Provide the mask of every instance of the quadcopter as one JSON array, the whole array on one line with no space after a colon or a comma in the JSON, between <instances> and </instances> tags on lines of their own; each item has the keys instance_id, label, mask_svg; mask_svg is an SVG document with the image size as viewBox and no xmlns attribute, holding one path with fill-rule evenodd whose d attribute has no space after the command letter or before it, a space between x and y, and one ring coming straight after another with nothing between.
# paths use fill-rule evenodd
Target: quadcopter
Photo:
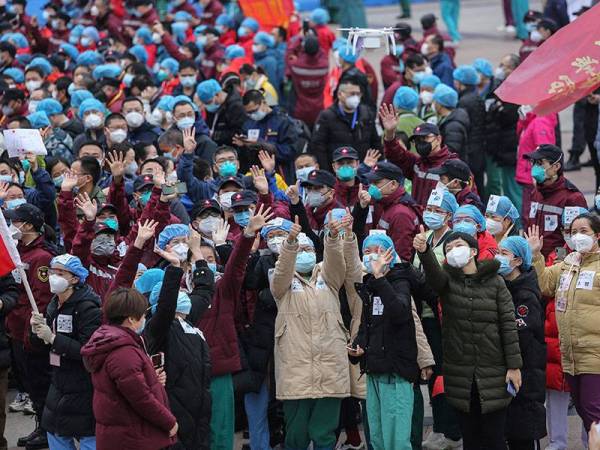
<instances>
[{"instance_id":1,"label":"quadcopter","mask_svg":"<svg viewBox=\"0 0 600 450\"><path fill-rule=\"evenodd\" d=\"M392 54L396 54L396 46L394 34L395 28L387 27L381 29L359 28L353 27L351 28L340 28L339 31L348 31L347 45L352 48L352 53L354 55L362 49L376 49L381 47L381 37L385 38L386 53L390 53L390 46L392 50Z\"/></svg>"}]
</instances>

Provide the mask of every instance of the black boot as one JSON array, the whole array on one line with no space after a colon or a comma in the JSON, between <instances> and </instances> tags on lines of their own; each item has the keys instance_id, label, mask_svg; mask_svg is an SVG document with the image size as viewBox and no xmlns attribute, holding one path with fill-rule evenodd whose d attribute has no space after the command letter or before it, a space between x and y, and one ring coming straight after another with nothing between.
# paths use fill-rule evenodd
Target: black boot
<instances>
[{"instance_id":1,"label":"black boot","mask_svg":"<svg viewBox=\"0 0 600 450\"><path fill-rule=\"evenodd\" d=\"M47 449L48 445L47 434L45 430L39 428L35 431L38 431L37 435L26 442L25 449L28 450L36 450Z\"/></svg>"},{"instance_id":2,"label":"black boot","mask_svg":"<svg viewBox=\"0 0 600 450\"><path fill-rule=\"evenodd\" d=\"M44 432L40 429L38 425L36 425L36 427L29 435L18 438L17 442L17 446L20 447L25 447L27 443L28 442L39 435L42 431L43 432L45 437L45 432Z\"/></svg>"},{"instance_id":3,"label":"black boot","mask_svg":"<svg viewBox=\"0 0 600 450\"><path fill-rule=\"evenodd\" d=\"M571 155L564 167L564 171L566 172L573 171L577 171L581 169L581 164L579 160L579 156L578 156L571 154Z\"/></svg>"}]
</instances>

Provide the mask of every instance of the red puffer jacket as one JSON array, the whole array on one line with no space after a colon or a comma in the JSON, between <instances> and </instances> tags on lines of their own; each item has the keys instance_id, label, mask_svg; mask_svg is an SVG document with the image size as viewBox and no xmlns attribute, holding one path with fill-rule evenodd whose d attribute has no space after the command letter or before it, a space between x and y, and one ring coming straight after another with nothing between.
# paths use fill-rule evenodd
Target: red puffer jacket
<instances>
[{"instance_id":1,"label":"red puffer jacket","mask_svg":"<svg viewBox=\"0 0 600 450\"><path fill-rule=\"evenodd\" d=\"M176 442L176 438L169 438L169 432L176 424L176 419L169 409L167 394L157 377L150 358L146 353L142 339L131 330L120 326L102 325L93 335L81 351L87 369L91 372L94 389L93 410L96 421L97 450L127 449L132 450L156 450L171 446Z\"/></svg>"}]
</instances>

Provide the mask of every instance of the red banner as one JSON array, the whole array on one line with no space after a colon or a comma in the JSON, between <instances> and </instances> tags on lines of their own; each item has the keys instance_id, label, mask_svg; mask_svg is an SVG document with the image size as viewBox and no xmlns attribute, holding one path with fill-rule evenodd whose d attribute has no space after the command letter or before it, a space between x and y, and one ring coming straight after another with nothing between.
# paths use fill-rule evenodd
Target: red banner
<instances>
[{"instance_id":1,"label":"red banner","mask_svg":"<svg viewBox=\"0 0 600 450\"><path fill-rule=\"evenodd\" d=\"M259 22L261 29L270 32L274 27L281 26L288 28L291 17L295 10L293 0L239 0L238 4L246 17L253 17Z\"/></svg>"},{"instance_id":2,"label":"red banner","mask_svg":"<svg viewBox=\"0 0 600 450\"><path fill-rule=\"evenodd\" d=\"M15 242L12 238L8 227L2 212L0 212L0 277L6 275L16 268L21 263L19 254L17 250Z\"/></svg>"},{"instance_id":3,"label":"red banner","mask_svg":"<svg viewBox=\"0 0 600 450\"><path fill-rule=\"evenodd\" d=\"M495 92L503 101L524 105L534 106L534 112L540 116L560 111L592 92L600 86L600 4L590 9L570 24L562 28L539 47L505 80Z\"/></svg>"}]
</instances>

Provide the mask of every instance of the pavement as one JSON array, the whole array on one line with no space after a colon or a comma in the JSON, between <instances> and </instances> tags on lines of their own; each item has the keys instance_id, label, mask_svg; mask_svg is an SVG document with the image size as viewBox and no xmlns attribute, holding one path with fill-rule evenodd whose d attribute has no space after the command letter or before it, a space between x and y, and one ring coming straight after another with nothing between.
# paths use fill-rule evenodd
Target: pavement
<instances>
[{"instance_id":1,"label":"pavement","mask_svg":"<svg viewBox=\"0 0 600 450\"><path fill-rule=\"evenodd\" d=\"M519 41L510 38L495 29L504 22L500 1L480 0L461 0L460 29L463 39L458 48L456 58L458 64L471 63L476 57L486 57L495 64L507 53L518 53ZM35 423L32 416L24 416L19 413L8 413L5 432L9 449L15 449L17 439L33 430ZM386 6L367 8L368 26L375 27L393 26L398 21L396 17L400 12L399 7ZM585 168L580 171L567 173L567 177L585 194L589 204L593 205L594 189L594 177L592 168ZM433 12L440 18L439 3L414 3L412 10L413 19L405 20L412 24L414 37L418 37L422 34L419 18L426 13ZM569 417L569 450L583 449L581 438L581 421L575 414ZM573 127L571 107L560 113L563 148L566 152L570 147ZM380 61L383 55L383 50L370 51L364 55L379 74ZM424 437L431 431L431 412L426 391L424 394L426 407ZM540 0L532 0L529 5L533 9L541 9ZM235 450L240 450L242 441L238 435ZM7 404L11 401L16 392L10 391ZM586 150L582 160L586 162L589 156ZM548 444L545 439L542 443L542 449Z\"/></svg>"}]
</instances>

